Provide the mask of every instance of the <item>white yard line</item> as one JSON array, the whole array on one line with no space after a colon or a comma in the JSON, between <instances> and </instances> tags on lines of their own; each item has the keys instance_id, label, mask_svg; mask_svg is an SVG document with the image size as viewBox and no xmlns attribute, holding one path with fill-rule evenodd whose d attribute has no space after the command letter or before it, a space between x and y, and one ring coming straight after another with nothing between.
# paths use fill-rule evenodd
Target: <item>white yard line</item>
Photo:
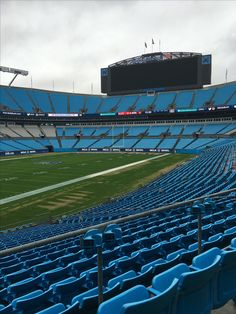
<instances>
[{"instance_id":1,"label":"white yard line","mask_svg":"<svg viewBox=\"0 0 236 314\"><path fill-rule=\"evenodd\" d=\"M167 156L170 153L165 153L167 154L159 155L154 157L139 161L113 168L95 173L91 174L81 177L66 181L48 186L31 191L23 193L13 196L5 198L0 200L0 205L2 205L8 203L28 197L36 195L45 192L59 188L72 184L79 182L99 176L104 175L120 170L130 167L138 165L149 161Z\"/></svg>"}]
</instances>

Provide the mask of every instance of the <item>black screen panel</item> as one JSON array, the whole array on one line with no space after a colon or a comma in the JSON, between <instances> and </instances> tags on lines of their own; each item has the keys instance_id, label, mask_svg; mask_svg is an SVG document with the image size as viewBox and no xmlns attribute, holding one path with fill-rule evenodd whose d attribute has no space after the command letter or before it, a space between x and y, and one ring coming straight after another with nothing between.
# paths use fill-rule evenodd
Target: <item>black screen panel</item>
<instances>
[{"instance_id":1,"label":"black screen panel","mask_svg":"<svg viewBox=\"0 0 236 314\"><path fill-rule=\"evenodd\" d=\"M156 88L162 88L179 86L190 85L199 85L199 66L201 63L198 56L194 56L195 57L177 59L165 60L160 62L114 67L109 68L109 73L111 81L111 92L115 92L127 90L136 90Z\"/></svg>"}]
</instances>

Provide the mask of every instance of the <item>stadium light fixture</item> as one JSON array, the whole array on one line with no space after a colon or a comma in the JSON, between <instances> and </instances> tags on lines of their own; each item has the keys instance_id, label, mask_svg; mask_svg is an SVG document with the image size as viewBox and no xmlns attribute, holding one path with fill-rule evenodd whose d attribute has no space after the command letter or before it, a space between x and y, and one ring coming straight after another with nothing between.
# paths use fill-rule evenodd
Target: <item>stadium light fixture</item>
<instances>
[{"instance_id":1,"label":"stadium light fixture","mask_svg":"<svg viewBox=\"0 0 236 314\"><path fill-rule=\"evenodd\" d=\"M0 70L1 72L5 72L15 74L13 78L8 85L9 86L11 86L14 81L18 75L20 75L27 76L29 72L24 70L17 69L8 67L0 66Z\"/></svg>"}]
</instances>

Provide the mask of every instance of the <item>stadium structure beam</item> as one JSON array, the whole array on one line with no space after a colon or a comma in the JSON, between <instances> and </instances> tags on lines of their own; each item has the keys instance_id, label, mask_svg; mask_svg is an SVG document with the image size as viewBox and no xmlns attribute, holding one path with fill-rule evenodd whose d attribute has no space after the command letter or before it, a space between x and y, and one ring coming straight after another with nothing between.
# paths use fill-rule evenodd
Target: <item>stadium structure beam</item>
<instances>
[{"instance_id":1,"label":"stadium structure beam","mask_svg":"<svg viewBox=\"0 0 236 314\"><path fill-rule=\"evenodd\" d=\"M29 243L14 247L10 248L0 251L0 257L2 257L15 253L34 248L40 246L66 239L68 238L77 236L83 234L92 229L97 229L104 230L108 225L113 224L117 224L129 221L135 219L144 217L149 216L155 213L165 211L169 209L173 209L179 206L186 205L188 204L193 205L194 202L198 200L202 200L207 197L216 198L222 195L226 195L232 192L236 192L236 188L228 190L219 192L208 195L204 195L200 197L180 202L175 203L170 205L164 206L140 213L120 218L114 220L108 221L104 223L73 231L62 234L48 238Z\"/></svg>"},{"instance_id":2,"label":"stadium structure beam","mask_svg":"<svg viewBox=\"0 0 236 314\"><path fill-rule=\"evenodd\" d=\"M8 85L10 87L18 75L28 76L26 75L28 75L28 71L24 70L20 70L20 69L13 68L2 66L0 66L0 71L3 72L15 74L13 78Z\"/></svg>"}]
</instances>

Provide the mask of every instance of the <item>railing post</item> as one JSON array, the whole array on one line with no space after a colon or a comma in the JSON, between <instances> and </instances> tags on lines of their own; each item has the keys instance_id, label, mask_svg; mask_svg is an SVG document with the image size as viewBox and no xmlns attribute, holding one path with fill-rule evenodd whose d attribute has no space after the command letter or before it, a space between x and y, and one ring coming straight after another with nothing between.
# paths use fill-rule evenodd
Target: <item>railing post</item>
<instances>
[{"instance_id":1,"label":"railing post","mask_svg":"<svg viewBox=\"0 0 236 314\"><path fill-rule=\"evenodd\" d=\"M103 301L103 261L102 250L102 246L100 245L98 246L97 247L97 253L98 271L98 304L100 305Z\"/></svg>"},{"instance_id":2,"label":"railing post","mask_svg":"<svg viewBox=\"0 0 236 314\"><path fill-rule=\"evenodd\" d=\"M191 209L191 212L192 214L197 216L198 224L198 254L201 254L202 252L202 215L205 211L205 206L198 201L195 201Z\"/></svg>"},{"instance_id":3,"label":"railing post","mask_svg":"<svg viewBox=\"0 0 236 314\"><path fill-rule=\"evenodd\" d=\"M201 213L202 212L198 213L198 255L202 253L202 215Z\"/></svg>"}]
</instances>

